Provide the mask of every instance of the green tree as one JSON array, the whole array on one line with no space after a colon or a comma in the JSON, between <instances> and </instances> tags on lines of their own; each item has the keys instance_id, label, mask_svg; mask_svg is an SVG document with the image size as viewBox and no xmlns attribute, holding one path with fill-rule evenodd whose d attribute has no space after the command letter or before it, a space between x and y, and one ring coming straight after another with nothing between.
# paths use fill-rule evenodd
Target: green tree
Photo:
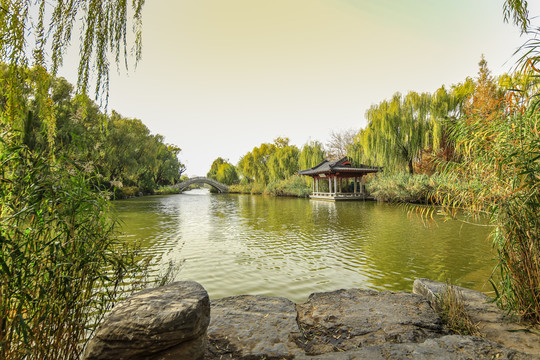
<instances>
[{"instance_id":1,"label":"green tree","mask_svg":"<svg viewBox=\"0 0 540 360\"><path fill-rule=\"evenodd\" d=\"M212 163L210 171L207 173L207 177L227 185L231 185L238 182L238 175L235 166L231 164L226 160L220 157L219 157Z\"/></svg>"},{"instance_id":2,"label":"green tree","mask_svg":"<svg viewBox=\"0 0 540 360\"><path fill-rule=\"evenodd\" d=\"M253 148L253 150L244 155L240 160L237 168L239 169L241 175L249 181L264 185L268 184L269 178L269 174L267 164L267 162L271 155L276 151L276 144L263 143L258 147Z\"/></svg>"},{"instance_id":3,"label":"green tree","mask_svg":"<svg viewBox=\"0 0 540 360\"><path fill-rule=\"evenodd\" d=\"M289 144L289 138L277 137L272 144L266 143L262 144L246 154L240 159L237 168L245 180L243 181L252 182L265 186L271 181L282 180L290 176L298 171L298 163L299 151L297 147Z\"/></svg>"},{"instance_id":4,"label":"green tree","mask_svg":"<svg viewBox=\"0 0 540 360\"><path fill-rule=\"evenodd\" d=\"M299 169L298 165L299 149L295 146L287 145L277 146L275 151L270 156L267 163L269 174L269 181L276 181L283 180L297 173Z\"/></svg>"},{"instance_id":5,"label":"green tree","mask_svg":"<svg viewBox=\"0 0 540 360\"><path fill-rule=\"evenodd\" d=\"M235 166L227 162L219 166L218 172L217 172L216 176L216 180L224 184L229 185L235 184L238 183L238 175Z\"/></svg>"},{"instance_id":6,"label":"green tree","mask_svg":"<svg viewBox=\"0 0 540 360\"><path fill-rule=\"evenodd\" d=\"M185 166L179 161L178 156L182 149L174 145L166 144L160 142L156 162L158 166L157 170L154 175L154 182L160 186L167 185L173 185L180 181L181 176L185 171Z\"/></svg>"},{"instance_id":7,"label":"green tree","mask_svg":"<svg viewBox=\"0 0 540 360\"><path fill-rule=\"evenodd\" d=\"M227 163L227 160L224 159L220 157L218 157L218 158L214 160L208 173L207 172L207 177L213 179L217 180L216 177L217 174L219 170L220 165Z\"/></svg>"},{"instance_id":8,"label":"green tree","mask_svg":"<svg viewBox=\"0 0 540 360\"><path fill-rule=\"evenodd\" d=\"M116 298L115 290L122 285L127 272L137 267L133 251L121 247L115 235L114 221L109 219L108 203L92 184L100 182L81 170L81 165L57 149L57 116L70 113L66 95L70 87L55 88L54 76L62 63L62 57L74 31L75 22L79 21L83 29L77 87L80 94L86 94L91 73L95 74L95 96L107 100L108 87L109 57L111 52L118 65L127 51L128 7L132 6L135 32L135 59L139 60L141 52L140 30L143 0L126 1L106 0L57 1L53 4L45 0L23 0L19 1L2 1L0 5L0 63L6 63L2 68L2 107L0 117L0 283L0 359L78 359L94 322L99 321ZM68 130L63 138L74 142ZM34 67L28 69L31 53Z\"/></svg>"},{"instance_id":9,"label":"green tree","mask_svg":"<svg viewBox=\"0 0 540 360\"><path fill-rule=\"evenodd\" d=\"M411 175L413 171L413 163L419 160L422 152L427 146L433 143L433 129L430 111L432 99L430 95L426 93L420 94L411 92L404 97L397 92L390 101L384 101L377 105L373 105L367 112L368 126L360 131L358 140L367 158L374 164L382 165L390 169L398 170L406 167Z\"/></svg>"},{"instance_id":10,"label":"green tree","mask_svg":"<svg viewBox=\"0 0 540 360\"><path fill-rule=\"evenodd\" d=\"M322 143L315 141L307 143L303 146L298 159L298 165L300 170L308 169L313 167L324 161L326 155Z\"/></svg>"}]
</instances>

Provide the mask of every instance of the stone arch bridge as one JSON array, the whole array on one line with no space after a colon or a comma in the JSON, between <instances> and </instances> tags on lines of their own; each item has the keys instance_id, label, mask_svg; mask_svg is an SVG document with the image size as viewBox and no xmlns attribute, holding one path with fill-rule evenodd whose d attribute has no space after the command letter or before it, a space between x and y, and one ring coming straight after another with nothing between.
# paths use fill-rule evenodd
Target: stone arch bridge
<instances>
[{"instance_id":1,"label":"stone arch bridge","mask_svg":"<svg viewBox=\"0 0 540 360\"><path fill-rule=\"evenodd\" d=\"M182 191L189 186L193 184L202 183L210 185L215 188L221 193L225 193L228 192L228 186L213 179L212 179L205 177L194 177L175 185L180 191Z\"/></svg>"}]
</instances>

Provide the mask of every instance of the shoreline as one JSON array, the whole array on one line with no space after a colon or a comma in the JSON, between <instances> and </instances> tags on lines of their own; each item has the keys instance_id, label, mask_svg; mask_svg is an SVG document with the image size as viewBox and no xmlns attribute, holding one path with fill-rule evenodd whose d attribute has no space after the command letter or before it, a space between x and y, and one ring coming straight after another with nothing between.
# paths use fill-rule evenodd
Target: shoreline
<instances>
[{"instance_id":1,"label":"shoreline","mask_svg":"<svg viewBox=\"0 0 540 360\"><path fill-rule=\"evenodd\" d=\"M246 359L376 359L395 358L440 359L468 358L489 359L540 359L540 334L524 331L525 326L498 309L484 294L464 288L454 287L463 297L465 310L479 328L479 336L458 335L445 324L437 310L437 300L447 285L426 279L416 279L411 293L354 289L344 289L310 295L306 303L296 304L286 298L244 295L228 297L210 301L206 291L198 282L187 281L173 283L160 288L144 290L118 304L106 318L90 341L83 360L111 359Z\"/></svg>"}]
</instances>

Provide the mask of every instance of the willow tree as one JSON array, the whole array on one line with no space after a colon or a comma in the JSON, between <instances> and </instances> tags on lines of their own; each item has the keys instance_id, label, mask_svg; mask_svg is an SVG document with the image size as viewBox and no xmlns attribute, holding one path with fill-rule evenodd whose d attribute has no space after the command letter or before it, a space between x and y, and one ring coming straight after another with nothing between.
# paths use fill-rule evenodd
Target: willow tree
<instances>
[{"instance_id":1,"label":"willow tree","mask_svg":"<svg viewBox=\"0 0 540 360\"><path fill-rule=\"evenodd\" d=\"M503 7L503 12L505 21L511 21L520 28L521 32L524 33L528 31L530 23L527 0L505 0Z\"/></svg>"},{"instance_id":2,"label":"willow tree","mask_svg":"<svg viewBox=\"0 0 540 360\"><path fill-rule=\"evenodd\" d=\"M315 141L311 141L313 142L306 143L302 148L300 152L298 160L298 164L300 169L307 169L315 166L322 162L325 158L325 152L324 147L321 142Z\"/></svg>"},{"instance_id":3,"label":"willow tree","mask_svg":"<svg viewBox=\"0 0 540 360\"><path fill-rule=\"evenodd\" d=\"M475 88L475 83L471 78L467 78L464 82L451 86L448 90L443 86L436 90L432 95L432 99L430 113L432 129L431 131L432 141L428 142L427 155L447 161L454 156L454 145L449 136L449 126L457 121L463 114L467 102Z\"/></svg>"},{"instance_id":4,"label":"willow tree","mask_svg":"<svg viewBox=\"0 0 540 360\"><path fill-rule=\"evenodd\" d=\"M118 65L127 57L128 10L132 12L135 37L133 50L136 62L141 56L141 17L144 0L65 0L52 2L44 0L0 0L0 62L5 64L6 77L2 84L2 94L0 124L0 291L0 359L78 359L95 322L111 307L128 269L134 269L135 259L133 252L121 248L115 233L115 224L109 217L109 202L93 185L98 181L82 170L84 165L55 152L56 110L51 87L73 34L80 34L80 57L77 88L79 93L87 93L89 84L94 83L96 97L107 101L110 63L108 59L111 55ZM48 144L43 148L31 148L26 142L30 130L40 132ZM33 97L26 97L24 92L28 85L35 87ZM34 69L31 85L26 79L29 66Z\"/></svg>"},{"instance_id":5,"label":"willow tree","mask_svg":"<svg viewBox=\"0 0 540 360\"><path fill-rule=\"evenodd\" d=\"M286 179L297 173L299 169L298 164L299 150L295 145L288 145L282 146L278 146L269 158L267 164L269 175L269 181L278 181Z\"/></svg>"},{"instance_id":6,"label":"willow tree","mask_svg":"<svg viewBox=\"0 0 540 360\"><path fill-rule=\"evenodd\" d=\"M238 175L235 166L228 162L228 160L219 157L212 163L210 171L207 173L207 177L218 181L229 186L238 182Z\"/></svg>"},{"instance_id":7,"label":"willow tree","mask_svg":"<svg viewBox=\"0 0 540 360\"><path fill-rule=\"evenodd\" d=\"M277 147L275 143L264 143L257 147L254 147L252 151L245 154L240 160L237 167L239 171L247 181L264 185L268 184L270 176L267 163L271 155L276 151Z\"/></svg>"},{"instance_id":8,"label":"willow tree","mask_svg":"<svg viewBox=\"0 0 540 360\"><path fill-rule=\"evenodd\" d=\"M53 4L45 0L30 0L8 1L2 0L0 4L0 62L8 65L10 75L4 85L6 89L7 97L0 122L3 132L14 130L24 137L24 123L32 117L39 117L51 145L53 145L56 121L50 91L52 82L63 62L63 57L72 39L74 33L80 34L80 47L77 88L79 93L87 93L90 80L95 81L95 96L107 104L110 66L109 57L113 57L118 67L123 59L127 68L128 48L127 40L128 18L128 10L133 11L133 28L135 41L132 50L136 62L141 58L142 48L142 8L145 0L132 0L131 4L122 0L76 0L58 1ZM31 112L20 91L25 87L25 77L20 74L29 66L33 66L36 70L37 91L34 99L36 110ZM96 77L91 80L91 73Z\"/></svg>"},{"instance_id":9,"label":"willow tree","mask_svg":"<svg viewBox=\"0 0 540 360\"><path fill-rule=\"evenodd\" d=\"M353 164L356 167L360 167L362 163L367 162L366 156L364 153L364 151L362 146L359 142L359 134L357 134L353 143L348 147L347 151L347 155L349 159Z\"/></svg>"},{"instance_id":10,"label":"willow tree","mask_svg":"<svg viewBox=\"0 0 540 360\"><path fill-rule=\"evenodd\" d=\"M428 144L433 141L431 120L430 116L431 96L426 93L420 94L411 92L404 97L397 92L391 100L382 102L377 105L373 105L366 113L368 124L366 128L360 131L358 139L366 156L373 163L395 170L407 168L411 175L413 171L413 163L419 159L422 151Z\"/></svg>"}]
</instances>

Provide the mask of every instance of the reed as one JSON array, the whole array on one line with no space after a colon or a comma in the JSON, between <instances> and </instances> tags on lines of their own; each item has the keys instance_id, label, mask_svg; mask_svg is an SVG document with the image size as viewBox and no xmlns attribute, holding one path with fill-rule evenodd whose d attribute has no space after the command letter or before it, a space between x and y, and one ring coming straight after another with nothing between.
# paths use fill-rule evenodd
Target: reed
<instances>
[{"instance_id":1,"label":"reed","mask_svg":"<svg viewBox=\"0 0 540 360\"><path fill-rule=\"evenodd\" d=\"M477 324L472 321L466 311L462 293L452 285L447 284L446 290L437 297L437 303L440 315L443 321L451 330L460 335L466 335L479 336L480 332Z\"/></svg>"},{"instance_id":2,"label":"reed","mask_svg":"<svg viewBox=\"0 0 540 360\"><path fill-rule=\"evenodd\" d=\"M119 289L126 286L124 280L138 271L140 259L134 250L121 244L116 235L116 222L110 218L108 196L90 187L89 175L79 170L78 165L65 159L56 159L41 153L33 153L23 146L10 146L3 141L0 145L0 210L2 221L0 227L0 359L78 359L83 351L85 342L93 332L95 326L113 305Z\"/></svg>"},{"instance_id":3,"label":"reed","mask_svg":"<svg viewBox=\"0 0 540 360\"><path fill-rule=\"evenodd\" d=\"M510 102L507 109L497 116L487 119L480 116L471 116L450 126L452 139L455 143L459 157L457 161L444 164L443 170L449 181L440 184L434 195L437 201L443 205L449 215L457 209L463 209L474 215L488 214L495 230L492 234L493 244L498 254L499 265L496 272L500 274L499 280L491 280L497 292L498 303L503 307L520 315L526 320L540 324L540 216L539 218L540 199L540 100L528 101L525 106L512 107Z\"/></svg>"},{"instance_id":4,"label":"reed","mask_svg":"<svg viewBox=\"0 0 540 360\"><path fill-rule=\"evenodd\" d=\"M270 183L265 187L264 193L276 196L285 196L304 197L309 197L311 191L311 187L307 185L304 179L297 175L293 175L285 179Z\"/></svg>"},{"instance_id":5,"label":"reed","mask_svg":"<svg viewBox=\"0 0 540 360\"><path fill-rule=\"evenodd\" d=\"M411 175L407 173L399 173L395 174L384 174L373 177L367 185L367 189L370 194L380 201L402 203L416 203L425 204L431 202L431 194L438 185L441 180L439 176L433 176L429 177L423 174Z\"/></svg>"}]
</instances>

